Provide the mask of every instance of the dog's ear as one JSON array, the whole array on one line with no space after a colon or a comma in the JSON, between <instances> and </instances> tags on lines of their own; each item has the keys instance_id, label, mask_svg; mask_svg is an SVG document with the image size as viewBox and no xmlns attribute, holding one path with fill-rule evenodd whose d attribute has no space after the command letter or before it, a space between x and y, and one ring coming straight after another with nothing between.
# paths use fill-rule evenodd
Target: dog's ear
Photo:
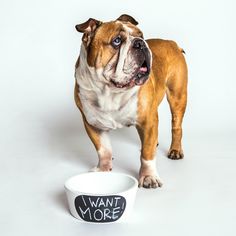
<instances>
[{"instance_id":1,"label":"dog's ear","mask_svg":"<svg viewBox=\"0 0 236 236\"><path fill-rule=\"evenodd\" d=\"M88 46L95 31L102 23L102 22L92 18L89 18L87 21L81 24L76 25L75 27L78 32L84 33L83 38L82 36L82 41L84 42L86 46Z\"/></svg>"},{"instance_id":2,"label":"dog's ear","mask_svg":"<svg viewBox=\"0 0 236 236\"><path fill-rule=\"evenodd\" d=\"M129 22L135 25L138 25L138 23L132 16L125 14L121 15L118 19L117 17L117 20L127 22Z\"/></svg>"}]
</instances>

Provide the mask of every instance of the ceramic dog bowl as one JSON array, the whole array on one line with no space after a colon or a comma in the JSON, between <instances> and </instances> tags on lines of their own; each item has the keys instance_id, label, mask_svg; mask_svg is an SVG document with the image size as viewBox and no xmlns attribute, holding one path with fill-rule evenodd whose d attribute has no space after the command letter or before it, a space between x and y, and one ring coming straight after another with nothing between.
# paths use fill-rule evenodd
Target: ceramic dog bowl
<instances>
[{"instance_id":1,"label":"ceramic dog bowl","mask_svg":"<svg viewBox=\"0 0 236 236\"><path fill-rule=\"evenodd\" d=\"M76 218L84 222L101 223L107 223L125 221L127 217L131 212L133 207L138 185L138 181L133 177L125 174L108 172L90 172L77 175L67 180L65 184L65 188L71 214Z\"/></svg>"}]
</instances>

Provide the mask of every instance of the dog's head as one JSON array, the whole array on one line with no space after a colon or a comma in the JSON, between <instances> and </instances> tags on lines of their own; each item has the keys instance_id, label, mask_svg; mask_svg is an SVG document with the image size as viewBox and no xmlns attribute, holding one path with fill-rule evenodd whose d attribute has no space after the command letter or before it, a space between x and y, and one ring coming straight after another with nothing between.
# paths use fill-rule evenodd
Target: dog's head
<instances>
[{"instance_id":1,"label":"dog's head","mask_svg":"<svg viewBox=\"0 0 236 236\"><path fill-rule=\"evenodd\" d=\"M87 62L88 67L94 69L96 74L101 76L103 78L99 78L112 87L123 88L129 88L138 85L143 85L148 78L150 72L151 62L151 52L143 38L143 33L137 26L138 22L132 17L128 15L122 15L117 20L105 23L91 18L83 24L76 25L76 30L83 33L82 42L82 48L85 52L80 56L80 60L83 60Z\"/></svg>"}]
</instances>

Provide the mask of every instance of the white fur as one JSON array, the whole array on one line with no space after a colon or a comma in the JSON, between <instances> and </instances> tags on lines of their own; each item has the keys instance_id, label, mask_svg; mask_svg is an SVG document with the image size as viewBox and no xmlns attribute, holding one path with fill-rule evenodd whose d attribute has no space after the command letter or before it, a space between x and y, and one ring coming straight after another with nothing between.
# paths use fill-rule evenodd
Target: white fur
<instances>
[{"instance_id":1,"label":"white fur","mask_svg":"<svg viewBox=\"0 0 236 236\"><path fill-rule=\"evenodd\" d=\"M160 178L156 168L156 159L155 156L153 160L146 160L142 158L141 159L141 166L139 176L139 185L142 186L146 186L146 187L150 185L153 187L161 187L162 185L162 181Z\"/></svg>"},{"instance_id":2,"label":"white fur","mask_svg":"<svg viewBox=\"0 0 236 236\"><path fill-rule=\"evenodd\" d=\"M125 24L122 23L122 24L125 30L126 29L131 35L133 31L133 29L129 27Z\"/></svg>"},{"instance_id":3,"label":"white fur","mask_svg":"<svg viewBox=\"0 0 236 236\"><path fill-rule=\"evenodd\" d=\"M120 50L119 54L120 52L119 60L117 65L115 75L116 73L116 77L120 77L121 74L124 74L123 69L125 62L125 61L127 57L127 53L130 47L131 43L131 41L133 37L129 36L128 35L127 42L128 43L123 44L120 49ZM121 76L125 78L125 74L124 76Z\"/></svg>"},{"instance_id":4,"label":"white fur","mask_svg":"<svg viewBox=\"0 0 236 236\"><path fill-rule=\"evenodd\" d=\"M142 158L141 159L141 164L142 168L146 169L147 171L148 169L148 174L151 175L159 176L158 175L156 167L156 158L155 158L152 160L146 160Z\"/></svg>"},{"instance_id":5,"label":"white fur","mask_svg":"<svg viewBox=\"0 0 236 236\"><path fill-rule=\"evenodd\" d=\"M110 171L112 168L112 149L109 137L107 133L108 132L102 132L100 136L101 147L100 148L98 151L98 155L99 159L98 165L91 170L92 171Z\"/></svg>"},{"instance_id":6,"label":"white fur","mask_svg":"<svg viewBox=\"0 0 236 236\"><path fill-rule=\"evenodd\" d=\"M103 132L100 136L101 147L102 149L106 149L107 151L112 152L112 148L109 137L107 133L108 132Z\"/></svg>"},{"instance_id":7,"label":"white fur","mask_svg":"<svg viewBox=\"0 0 236 236\"><path fill-rule=\"evenodd\" d=\"M125 70L123 71L124 66L127 59L128 50L130 49L131 43L134 38L134 37L129 34L131 34L133 30L124 24L120 22L125 30L126 30L126 43L121 46L119 54L119 60L116 69L115 76L118 77L123 77L125 79L126 77ZM129 60L132 61L132 60L133 59ZM127 72L129 73L128 70ZM121 80L120 82L122 82Z\"/></svg>"},{"instance_id":8,"label":"white fur","mask_svg":"<svg viewBox=\"0 0 236 236\"><path fill-rule=\"evenodd\" d=\"M120 128L127 125L135 125L137 117L137 96L139 88L136 86L132 88L128 89L118 89L114 87L110 87L109 83L103 75L101 70L96 70L92 68L87 65L87 59L86 51L83 45L81 46L80 61L80 66L76 70L75 74L76 80L79 86L79 95L82 105L84 114L88 123L102 130L108 131L107 130Z\"/></svg>"}]
</instances>

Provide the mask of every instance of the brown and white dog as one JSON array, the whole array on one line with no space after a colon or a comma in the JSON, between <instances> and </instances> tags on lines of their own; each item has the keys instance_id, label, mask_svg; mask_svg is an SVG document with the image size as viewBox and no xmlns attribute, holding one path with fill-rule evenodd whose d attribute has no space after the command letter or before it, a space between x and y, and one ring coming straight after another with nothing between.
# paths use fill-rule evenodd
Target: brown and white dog
<instances>
[{"instance_id":1,"label":"brown and white dog","mask_svg":"<svg viewBox=\"0 0 236 236\"><path fill-rule=\"evenodd\" d=\"M134 18L128 15L122 15L116 20L108 22L102 22L91 18L84 23L76 25L76 30L83 33L80 55L76 63L75 74L76 81L75 86L75 101L82 114L85 128L98 153L99 160L96 171L112 171L112 150L108 135L109 130L135 125L141 140L141 165L139 173L139 186L150 188L155 188L162 185L156 169L155 154L156 148L158 144L158 115L157 108L166 93L172 115L172 141L168 155L169 159L179 159L183 158L183 152L181 144L182 134L182 122L186 106L187 96L187 68L182 49L178 47L176 43L172 41L157 39L144 40L142 31L136 26L138 23Z\"/></svg>"}]
</instances>

